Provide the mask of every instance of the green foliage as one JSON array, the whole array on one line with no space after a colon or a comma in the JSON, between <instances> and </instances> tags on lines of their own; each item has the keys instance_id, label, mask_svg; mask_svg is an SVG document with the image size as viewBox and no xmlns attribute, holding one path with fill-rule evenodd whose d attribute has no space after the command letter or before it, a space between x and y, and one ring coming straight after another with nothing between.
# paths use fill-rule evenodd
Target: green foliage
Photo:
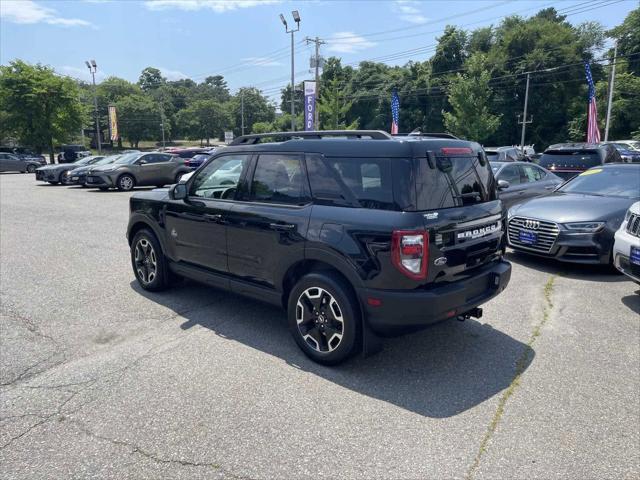
<instances>
[{"instance_id":1,"label":"green foliage","mask_svg":"<svg viewBox=\"0 0 640 480\"><path fill-rule=\"evenodd\" d=\"M640 49L640 6L627 15L622 25L616 27L609 32L611 36L617 39L618 45L618 52L620 56L636 54L629 59L629 71L635 75L640 75Z\"/></svg>"},{"instance_id":2,"label":"green foliage","mask_svg":"<svg viewBox=\"0 0 640 480\"><path fill-rule=\"evenodd\" d=\"M344 99L339 90L339 80L333 77L324 87L319 101L317 107L319 110L321 128L326 130L347 129L356 129L358 125L357 119L348 125L346 119L347 114L352 107L353 103Z\"/></svg>"},{"instance_id":3,"label":"green foliage","mask_svg":"<svg viewBox=\"0 0 640 480\"><path fill-rule=\"evenodd\" d=\"M461 137L484 143L497 130L500 124L500 115L491 114L489 108L491 93L489 82L491 77L484 54L476 53L467 61L467 70L465 74L457 74L450 84L448 91L448 100L452 107L452 112L443 112L445 126L451 132Z\"/></svg>"},{"instance_id":4,"label":"green foliage","mask_svg":"<svg viewBox=\"0 0 640 480\"><path fill-rule=\"evenodd\" d=\"M129 95L120 99L116 105L118 112L119 127L120 133L130 144L132 148L137 148L140 141L151 138L157 138L157 132L161 132L160 124L161 122L161 116L157 105L147 96L139 94L137 95Z\"/></svg>"},{"instance_id":5,"label":"green foliage","mask_svg":"<svg viewBox=\"0 0 640 480\"><path fill-rule=\"evenodd\" d=\"M155 89L161 86L166 83L166 79L162 76L160 70L156 68L152 67L146 67L142 72L139 78L138 83L143 91L147 92Z\"/></svg>"},{"instance_id":6,"label":"green foliage","mask_svg":"<svg viewBox=\"0 0 640 480\"><path fill-rule=\"evenodd\" d=\"M230 116L226 106L215 100L196 100L186 109L181 111L179 115L180 123L183 124L188 138L205 140L209 146L210 138L220 138L223 134L224 130L229 127L230 121Z\"/></svg>"},{"instance_id":7,"label":"green foliage","mask_svg":"<svg viewBox=\"0 0 640 480\"><path fill-rule=\"evenodd\" d=\"M242 97L244 97L244 118L245 132L252 132L253 124L257 122L272 122L275 118L275 107L269 103L268 99L256 88L242 88L230 99L229 109L231 116L231 125L234 126L233 131L236 136L240 134L241 126Z\"/></svg>"},{"instance_id":8,"label":"green foliage","mask_svg":"<svg viewBox=\"0 0 640 480\"><path fill-rule=\"evenodd\" d=\"M30 65L17 59L6 66L0 66L0 109L3 113L2 122L11 126L7 128L3 126L2 130L15 136L22 144L32 146L38 151L48 150L52 163L54 156L54 144L65 142L76 137L88 113L79 100L80 92L76 83L71 79L56 75L51 68L40 65Z\"/></svg>"}]
</instances>

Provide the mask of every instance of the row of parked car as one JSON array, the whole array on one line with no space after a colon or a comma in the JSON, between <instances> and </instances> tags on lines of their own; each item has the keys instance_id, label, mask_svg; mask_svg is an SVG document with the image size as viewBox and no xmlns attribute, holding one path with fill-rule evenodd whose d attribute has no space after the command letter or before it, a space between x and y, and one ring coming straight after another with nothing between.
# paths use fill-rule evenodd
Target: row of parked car
<instances>
[{"instance_id":1,"label":"row of parked car","mask_svg":"<svg viewBox=\"0 0 640 480\"><path fill-rule=\"evenodd\" d=\"M137 186L162 186L175 183L185 174L194 170L212 153L212 149L174 149L174 150L150 152L141 152L137 150L128 150L115 155L103 156L83 156L73 162L48 165L35 169L36 180L47 182L51 184L78 185L106 190L113 188L125 191L131 190Z\"/></svg>"}]
</instances>

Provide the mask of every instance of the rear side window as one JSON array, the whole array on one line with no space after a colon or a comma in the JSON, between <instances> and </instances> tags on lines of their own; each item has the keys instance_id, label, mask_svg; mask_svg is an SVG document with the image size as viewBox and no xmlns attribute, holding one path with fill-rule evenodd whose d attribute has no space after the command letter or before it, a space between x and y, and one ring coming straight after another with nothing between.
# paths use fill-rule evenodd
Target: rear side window
<instances>
[{"instance_id":1,"label":"rear side window","mask_svg":"<svg viewBox=\"0 0 640 480\"><path fill-rule=\"evenodd\" d=\"M411 160L403 158L341 158L316 156L307 157L307 166L312 194L316 203L337 206L348 206L386 210L401 210L412 207L413 189L410 185Z\"/></svg>"},{"instance_id":2,"label":"rear side window","mask_svg":"<svg viewBox=\"0 0 640 480\"><path fill-rule=\"evenodd\" d=\"M529 182L533 182L541 180L546 176L546 173L538 167L531 165L521 165L525 175Z\"/></svg>"},{"instance_id":3,"label":"rear side window","mask_svg":"<svg viewBox=\"0 0 640 480\"><path fill-rule=\"evenodd\" d=\"M519 165L508 165L502 169L498 176L499 179L507 181L511 185L516 185L521 183L521 171Z\"/></svg>"},{"instance_id":4,"label":"rear side window","mask_svg":"<svg viewBox=\"0 0 640 480\"><path fill-rule=\"evenodd\" d=\"M496 194L495 181L488 161L484 166L480 164L478 157L474 156L464 157L435 157L435 165L425 158L417 158L416 185L417 210L430 210L457 207L496 200Z\"/></svg>"},{"instance_id":5,"label":"rear side window","mask_svg":"<svg viewBox=\"0 0 640 480\"><path fill-rule=\"evenodd\" d=\"M267 154L258 157L249 195L251 201L273 203L299 205L307 203L309 199L305 192L303 171L300 157L295 155Z\"/></svg>"}]
</instances>

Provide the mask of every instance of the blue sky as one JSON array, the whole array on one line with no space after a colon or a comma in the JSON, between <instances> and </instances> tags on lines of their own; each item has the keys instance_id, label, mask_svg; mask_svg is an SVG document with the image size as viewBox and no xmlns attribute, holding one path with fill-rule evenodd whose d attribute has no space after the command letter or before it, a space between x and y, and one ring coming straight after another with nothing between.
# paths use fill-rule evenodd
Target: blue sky
<instances>
[{"instance_id":1,"label":"blue sky","mask_svg":"<svg viewBox=\"0 0 640 480\"><path fill-rule=\"evenodd\" d=\"M391 64L403 64L410 60L424 60L432 56L432 47L447 23L470 29L499 22L502 17L515 13L526 17L545 7L552 6L569 14L568 19L573 23L596 20L608 27L620 24L629 11L638 5L637 0L603 0L587 2L583 0L547 1L504 0L448 1L353 1L161 0L139 1L131 0L0 0L0 61L3 65L15 58L50 65L60 73L86 80L91 79L83 61L96 58L98 66L98 80L113 75L136 81L142 69L148 66L158 66L169 79L188 77L200 82L208 75L223 74L233 90L241 86L256 85L272 96L290 80L290 39L278 17L281 12L292 25L291 10L298 9L302 18L300 32L296 34L296 81L311 77L308 68L312 47L301 44L305 36L318 36L327 41L321 54L341 56L345 64L370 59L379 59Z\"/></svg>"}]
</instances>

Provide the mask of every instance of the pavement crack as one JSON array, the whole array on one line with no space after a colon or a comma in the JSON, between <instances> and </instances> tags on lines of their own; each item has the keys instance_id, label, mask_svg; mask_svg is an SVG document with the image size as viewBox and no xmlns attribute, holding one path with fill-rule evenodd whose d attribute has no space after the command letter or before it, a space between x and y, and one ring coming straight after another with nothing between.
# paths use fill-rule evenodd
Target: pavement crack
<instances>
[{"instance_id":1,"label":"pavement crack","mask_svg":"<svg viewBox=\"0 0 640 480\"><path fill-rule=\"evenodd\" d=\"M515 374L510 384L503 393L498 403L498 405L485 434L482 439L475 457L465 476L465 480L472 480L480 464L482 457L487 450L490 442L499 425L505 410L506 404L520 384L521 377L529 363L533 345L541 334L543 328L549 320L552 310L554 306L552 298L556 275L551 275L545 284L543 290L543 302L542 317L532 330L531 335L522 353L516 362Z\"/></svg>"}]
</instances>

